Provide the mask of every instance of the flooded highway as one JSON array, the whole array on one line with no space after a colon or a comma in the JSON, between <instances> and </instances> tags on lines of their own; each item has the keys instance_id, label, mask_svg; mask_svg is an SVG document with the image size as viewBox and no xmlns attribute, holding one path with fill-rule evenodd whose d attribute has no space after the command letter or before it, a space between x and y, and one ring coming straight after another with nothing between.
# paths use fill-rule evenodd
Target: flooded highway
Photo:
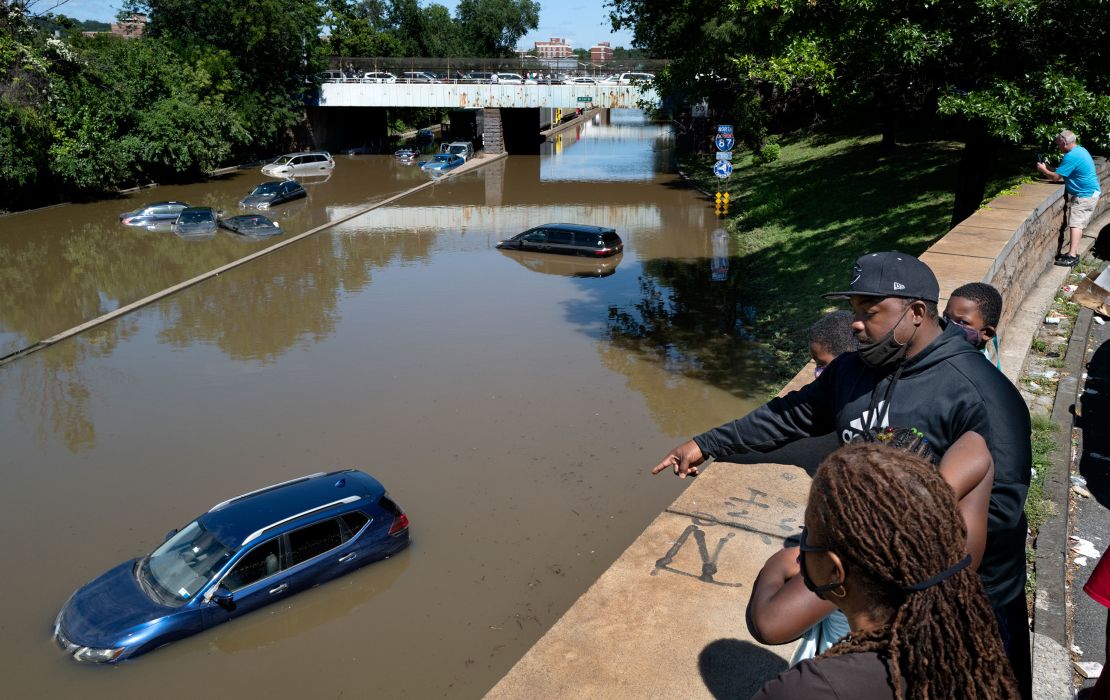
<instances>
[{"instance_id":1,"label":"flooded highway","mask_svg":"<svg viewBox=\"0 0 1110 700\"><path fill-rule=\"evenodd\" d=\"M7 574L0 610L0 645L8 697L433 697L476 698L486 692L679 492L684 482L646 472L677 440L753 408L767 393L762 355L745 340L752 309L710 206L671 171L669 131L634 112L614 112L612 121L566 130L538 156L513 156L414 194L0 368L0 418L5 486L0 495L0 530L10 535L0 561ZM401 555L113 668L78 665L50 640L54 616L73 590L121 561L152 551L165 535L232 495L306 473L358 467L379 478L410 517L413 545ZM126 200L63 207L0 219L3 341L11 347L53 333L263 246L221 235L204 243L120 228L116 216L137 201L177 198L226 208L260 177L247 171L217 182L145 191ZM289 232L303 231L423 180L386 157L338 158L335 172L288 221ZM497 251L497 241L546 221L614 226L626 244L622 256L601 260Z\"/></svg>"}]
</instances>

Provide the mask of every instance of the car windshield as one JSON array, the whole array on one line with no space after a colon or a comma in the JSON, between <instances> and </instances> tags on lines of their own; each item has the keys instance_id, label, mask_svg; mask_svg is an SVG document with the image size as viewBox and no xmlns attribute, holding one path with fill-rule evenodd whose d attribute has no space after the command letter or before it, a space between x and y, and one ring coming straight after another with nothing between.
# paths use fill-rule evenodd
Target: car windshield
<instances>
[{"instance_id":1,"label":"car windshield","mask_svg":"<svg viewBox=\"0 0 1110 700\"><path fill-rule=\"evenodd\" d=\"M171 605L181 605L193 598L232 556L233 551L221 542L198 521L194 521L157 548L142 564L139 571L140 582L145 584L144 589L152 590L157 598Z\"/></svg>"},{"instance_id":2,"label":"car windshield","mask_svg":"<svg viewBox=\"0 0 1110 700\"><path fill-rule=\"evenodd\" d=\"M452 154L443 154L434 156L437 162L448 162L452 159Z\"/></svg>"},{"instance_id":3,"label":"car windshield","mask_svg":"<svg viewBox=\"0 0 1110 700\"><path fill-rule=\"evenodd\" d=\"M180 214L179 223L199 223L211 221L212 215L206 211L184 211Z\"/></svg>"},{"instance_id":4,"label":"car windshield","mask_svg":"<svg viewBox=\"0 0 1110 700\"><path fill-rule=\"evenodd\" d=\"M277 194L282 183L274 182L267 182L259 185L251 191L251 195L260 195Z\"/></svg>"},{"instance_id":5,"label":"car windshield","mask_svg":"<svg viewBox=\"0 0 1110 700\"><path fill-rule=\"evenodd\" d=\"M290 155L286 155L278 158L271 164L276 165L284 165L290 163L293 159L294 156Z\"/></svg>"}]
</instances>

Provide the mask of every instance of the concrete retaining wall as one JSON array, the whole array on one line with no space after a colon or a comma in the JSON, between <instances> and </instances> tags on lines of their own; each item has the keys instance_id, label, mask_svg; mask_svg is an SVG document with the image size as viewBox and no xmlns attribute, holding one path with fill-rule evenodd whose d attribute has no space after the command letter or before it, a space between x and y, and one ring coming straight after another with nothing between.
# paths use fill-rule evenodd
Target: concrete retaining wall
<instances>
[{"instance_id":1,"label":"concrete retaining wall","mask_svg":"<svg viewBox=\"0 0 1110 700\"><path fill-rule=\"evenodd\" d=\"M941 287L941 309L952 290L965 283L976 281L990 283L1001 292L1004 303L1000 326L1003 332L1010 326L1023 302L1046 271L1051 268L1060 243L1067 240L1064 189L1060 184L1028 183L1020 186L1014 194L999 196L934 243L921 257L936 273ZM1099 157L1096 162L1103 191L1107 191L1110 170L1105 159ZM1092 221L1110 206L1110 197L1102 197Z\"/></svg>"}]
</instances>

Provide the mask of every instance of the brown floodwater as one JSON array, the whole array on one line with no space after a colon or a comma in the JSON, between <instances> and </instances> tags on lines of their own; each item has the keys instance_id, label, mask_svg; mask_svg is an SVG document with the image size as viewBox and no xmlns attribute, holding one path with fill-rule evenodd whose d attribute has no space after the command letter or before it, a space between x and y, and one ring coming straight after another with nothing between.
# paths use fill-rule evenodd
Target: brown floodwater
<instances>
[{"instance_id":1,"label":"brown floodwater","mask_svg":"<svg viewBox=\"0 0 1110 700\"><path fill-rule=\"evenodd\" d=\"M766 394L764 359L746 339L751 304L709 204L670 171L670 132L635 113L614 113L611 124L592 124L564 133L539 156L514 156L416 193L0 368L0 437L3 447L0 529L9 537L0 559L6 577L0 604L0 649L7 697L481 697L678 493L684 482L646 472L677 440L750 409ZM53 617L73 590L117 563L155 548L165 535L226 497L304 473L360 467L381 480L410 516L413 544L404 554L116 667L84 667L63 656L50 639ZM116 216L137 201L177 198L226 208L260 177L252 171L211 182L149 190L126 200L72 205L0 219L1 323L8 347L34 341L265 245L221 236L197 243L119 227ZM288 217L288 231L306 230L420 180L386 157L340 158L333 176ZM495 242L538 223L558 221L615 226L627 245L620 258L589 260L501 252Z\"/></svg>"}]
</instances>

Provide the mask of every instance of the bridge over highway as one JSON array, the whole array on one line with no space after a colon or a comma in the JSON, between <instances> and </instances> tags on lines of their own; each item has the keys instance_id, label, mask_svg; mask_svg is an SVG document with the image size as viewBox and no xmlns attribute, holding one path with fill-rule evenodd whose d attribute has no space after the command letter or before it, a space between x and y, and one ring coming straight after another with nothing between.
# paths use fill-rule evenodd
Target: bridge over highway
<instances>
[{"instance_id":1,"label":"bridge over highway","mask_svg":"<svg viewBox=\"0 0 1110 700\"><path fill-rule=\"evenodd\" d=\"M540 128L559 121L555 110L643 108L659 103L657 94L651 86L637 85L498 84L465 82L443 83L385 83L325 82L320 86L318 98L310 109L318 147L335 149L343 146L329 138L332 134L348 135L356 131L371 132L384 136L386 120L384 114L388 108L437 107L478 113L466 118L473 120L475 137L480 136L487 153L498 153L507 150L516 153L536 152Z\"/></svg>"},{"instance_id":2,"label":"bridge over highway","mask_svg":"<svg viewBox=\"0 0 1110 700\"><path fill-rule=\"evenodd\" d=\"M440 83L436 84L402 83L385 84L328 82L320 86L319 107L443 107L459 109L573 108L587 105L611 109L622 108L637 108L657 104L658 98L654 88L630 85L520 85L477 83Z\"/></svg>"}]
</instances>

